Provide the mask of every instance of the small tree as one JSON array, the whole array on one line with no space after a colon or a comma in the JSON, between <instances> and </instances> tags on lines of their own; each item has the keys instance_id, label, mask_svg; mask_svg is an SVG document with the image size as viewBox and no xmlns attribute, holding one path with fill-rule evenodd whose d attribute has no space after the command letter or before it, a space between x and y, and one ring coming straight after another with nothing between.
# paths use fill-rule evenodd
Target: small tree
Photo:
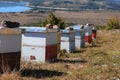
<instances>
[{"instance_id":1,"label":"small tree","mask_svg":"<svg viewBox=\"0 0 120 80\"><path fill-rule=\"evenodd\" d=\"M46 26L46 24L57 25L59 25L57 26L61 29L64 29L66 25L66 24L60 17L56 17L53 13L49 13L49 17L46 19L42 21L41 20L41 24L40 22L41 26Z\"/></svg>"},{"instance_id":2,"label":"small tree","mask_svg":"<svg viewBox=\"0 0 120 80\"><path fill-rule=\"evenodd\" d=\"M111 17L108 21L106 26L106 30L119 29L120 29L119 20L117 16L115 16Z\"/></svg>"}]
</instances>

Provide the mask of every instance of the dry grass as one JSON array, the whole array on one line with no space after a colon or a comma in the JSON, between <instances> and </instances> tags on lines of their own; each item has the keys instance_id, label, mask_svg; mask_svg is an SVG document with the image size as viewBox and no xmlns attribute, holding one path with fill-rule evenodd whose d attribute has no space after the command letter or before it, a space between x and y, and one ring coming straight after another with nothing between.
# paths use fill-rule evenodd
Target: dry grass
<instances>
[{"instance_id":1,"label":"dry grass","mask_svg":"<svg viewBox=\"0 0 120 80\"><path fill-rule=\"evenodd\" d=\"M41 14L31 13L1 13L0 16L0 22L3 20L7 20L16 21L23 25L26 24L30 24L39 22L42 18L43 20L43 17L47 15L43 14L45 15Z\"/></svg>"},{"instance_id":2,"label":"dry grass","mask_svg":"<svg viewBox=\"0 0 120 80\"><path fill-rule=\"evenodd\" d=\"M117 15L120 21L120 16L119 12L120 14L119 10L118 12L103 12L87 11L75 12L59 11L55 11L56 16L62 17L67 23L82 24L90 23L98 25L105 25L108 19L112 16ZM0 16L0 22L3 20L8 20L17 21L21 23L22 25L27 24L38 23L39 21L44 19L47 18L48 14L46 13L35 13L29 12L31 13L1 13Z\"/></svg>"},{"instance_id":3,"label":"dry grass","mask_svg":"<svg viewBox=\"0 0 120 80\"><path fill-rule=\"evenodd\" d=\"M20 80L20 78L19 73L15 72L9 73L7 72L5 73L0 76L0 80Z\"/></svg>"},{"instance_id":4,"label":"dry grass","mask_svg":"<svg viewBox=\"0 0 120 80\"><path fill-rule=\"evenodd\" d=\"M120 30L118 31L100 31L99 30L96 41L95 39L94 42L95 44L93 48L91 45L86 46L86 48L81 51L79 51L75 53L66 54L65 56L59 57L59 58L56 62L50 63L35 63L33 64L22 62L21 66L21 70L17 72L7 73L1 74L0 76L0 80L120 80L120 38L119 33L120 35Z\"/></svg>"},{"instance_id":5,"label":"dry grass","mask_svg":"<svg viewBox=\"0 0 120 80\"><path fill-rule=\"evenodd\" d=\"M63 18L63 20L64 18L66 22L67 21L69 23L81 24L92 23L98 25L105 25L108 19L112 16L117 15L120 21L120 16L119 12L99 12L95 11L97 12L93 11L88 11L74 12L70 12L60 11L56 11L56 15L57 15Z\"/></svg>"}]
</instances>

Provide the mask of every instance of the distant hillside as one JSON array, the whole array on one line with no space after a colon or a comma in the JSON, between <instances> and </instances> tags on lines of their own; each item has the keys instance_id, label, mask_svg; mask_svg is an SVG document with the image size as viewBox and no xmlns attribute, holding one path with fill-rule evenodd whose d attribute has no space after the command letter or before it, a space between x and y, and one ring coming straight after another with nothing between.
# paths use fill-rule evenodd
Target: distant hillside
<instances>
[{"instance_id":1,"label":"distant hillside","mask_svg":"<svg viewBox=\"0 0 120 80\"><path fill-rule=\"evenodd\" d=\"M120 0L21 0L24 1L30 2L30 5L41 6L52 7L56 7L65 8L77 10L120 10ZM1 1L21 1L19 0L0 0Z\"/></svg>"}]
</instances>

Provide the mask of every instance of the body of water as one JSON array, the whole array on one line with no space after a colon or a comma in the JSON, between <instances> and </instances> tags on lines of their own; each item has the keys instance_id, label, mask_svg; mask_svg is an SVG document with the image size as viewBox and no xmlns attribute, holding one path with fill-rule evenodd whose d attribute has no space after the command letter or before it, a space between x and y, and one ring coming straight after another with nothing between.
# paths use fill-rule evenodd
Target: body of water
<instances>
[{"instance_id":1,"label":"body of water","mask_svg":"<svg viewBox=\"0 0 120 80\"><path fill-rule=\"evenodd\" d=\"M32 9L31 8L26 6L27 2L13 2L5 1L1 1L0 4L0 12L22 12L28 10Z\"/></svg>"}]
</instances>

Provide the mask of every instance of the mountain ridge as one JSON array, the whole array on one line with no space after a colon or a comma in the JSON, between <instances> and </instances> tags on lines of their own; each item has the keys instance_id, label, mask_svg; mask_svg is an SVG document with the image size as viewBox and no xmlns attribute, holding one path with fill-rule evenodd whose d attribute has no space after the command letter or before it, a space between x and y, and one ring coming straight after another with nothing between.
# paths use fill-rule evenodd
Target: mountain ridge
<instances>
[{"instance_id":1,"label":"mountain ridge","mask_svg":"<svg viewBox=\"0 0 120 80\"><path fill-rule=\"evenodd\" d=\"M34 6L38 6L53 7L66 8L70 9L81 10L118 10L119 12L120 8L120 2L119 4L120 0L33 0L35 1L31 0L21 0L24 1L31 3L29 5L29 6L34 5ZM1 1L22 1L20 0L0 0Z\"/></svg>"}]
</instances>

